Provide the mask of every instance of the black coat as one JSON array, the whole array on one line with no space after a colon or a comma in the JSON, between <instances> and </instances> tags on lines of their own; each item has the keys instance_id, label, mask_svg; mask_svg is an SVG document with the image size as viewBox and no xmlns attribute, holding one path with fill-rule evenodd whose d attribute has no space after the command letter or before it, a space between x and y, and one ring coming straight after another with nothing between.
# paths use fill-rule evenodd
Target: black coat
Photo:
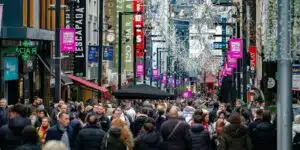
<instances>
[{"instance_id":1,"label":"black coat","mask_svg":"<svg viewBox=\"0 0 300 150\"><path fill-rule=\"evenodd\" d=\"M101 150L126 150L127 148L127 146L120 140L121 130L117 128L110 128L108 132L107 133L104 138L101 146Z\"/></svg>"},{"instance_id":2,"label":"black coat","mask_svg":"<svg viewBox=\"0 0 300 150\"><path fill-rule=\"evenodd\" d=\"M154 131L150 133L145 133L138 136L135 141L134 150L159 150L161 145L162 141L161 137L159 133L155 131Z\"/></svg>"},{"instance_id":3,"label":"black coat","mask_svg":"<svg viewBox=\"0 0 300 150\"><path fill-rule=\"evenodd\" d=\"M223 135L219 137L220 141L219 140L220 144L218 146L218 150L252 150L251 142L250 138L248 134L247 127L243 126L245 125L235 124L231 124L226 127L225 126L225 131Z\"/></svg>"},{"instance_id":4,"label":"black coat","mask_svg":"<svg viewBox=\"0 0 300 150\"><path fill-rule=\"evenodd\" d=\"M6 109L4 108L0 108L0 127L1 127L7 124L8 118L8 114Z\"/></svg>"},{"instance_id":5,"label":"black coat","mask_svg":"<svg viewBox=\"0 0 300 150\"><path fill-rule=\"evenodd\" d=\"M46 141L55 140L56 140L60 141L63 134L63 132L60 128L59 130L59 126L58 124L53 126L48 130L48 132L46 137ZM68 136L69 140L70 148L73 149L74 149L74 143L75 139L74 141L75 138L73 134L73 130L71 126L68 126L67 129Z\"/></svg>"},{"instance_id":6,"label":"black coat","mask_svg":"<svg viewBox=\"0 0 300 150\"><path fill-rule=\"evenodd\" d=\"M169 119L162 124L160 131L161 135L163 139L163 149L166 150L191 150L191 138L189 130L189 125L185 122L182 121L172 136L168 139L168 137L171 133L172 131L175 127L179 120L175 119Z\"/></svg>"},{"instance_id":7,"label":"black coat","mask_svg":"<svg viewBox=\"0 0 300 150\"><path fill-rule=\"evenodd\" d=\"M105 134L106 133L97 126L95 125L88 125L82 129L78 134L76 141L76 150L100 150L101 146Z\"/></svg>"},{"instance_id":8,"label":"black coat","mask_svg":"<svg viewBox=\"0 0 300 150\"><path fill-rule=\"evenodd\" d=\"M263 121L258 122L260 123L253 124L255 125L250 124L249 129L250 136L252 143L253 150L275 150L276 148L276 131L273 125L269 122Z\"/></svg>"},{"instance_id":9,"label":"black coat","mask_svg":"<svg viewBox=\"0 0 300 150\"><path fill-rule=\"evenodd\" d=\"M41 150L41 147L37 144L25 144L21 146L20 146L14 150Z\"/></svg>"},{"instance_id":10,"label":"black coat","mask_svg":"<svg viewBox=\"0 0 300 150\"><path fill-rule=\"evenodd\" d=\"M29 119L18 116L10 120L8 124L0 128L0 149L3 150L12 150L22 145L22 132L24 128L28 125L31 125L31 123Z\"/></svg>"},{"instance_id":11,"label":"black coat","mask_svg":"<svg viewBox=\"0 0 300 150\"><path fill-rule=\"evenodd\" d=\"M103 131L107 132L109 130L110 126L110 119L106 116L101 116L99 119L99 124L100 124Z\"/></svg>"},{"instance_id":12,"label":"black coat","mask_svg":"<svg viewBox=\"0 0 300 150\"><path fill-rule=\"evenodd\" d=\"M210 150L210 137L208 132L204 130L204 127L200 124L193 124L191 127L190 132L192 140L192 150Z\"/></svg>"}]
</instances>

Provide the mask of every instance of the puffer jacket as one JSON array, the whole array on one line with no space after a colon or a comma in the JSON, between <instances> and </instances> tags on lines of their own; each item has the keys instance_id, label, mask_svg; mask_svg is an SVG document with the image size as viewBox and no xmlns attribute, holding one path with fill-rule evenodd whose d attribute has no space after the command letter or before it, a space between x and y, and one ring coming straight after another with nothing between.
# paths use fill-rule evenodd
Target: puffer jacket
<instances>
[{"instance_id":1,"label":"puffer jacket","mask_svg":"<svg viewBox=\"0 0 300 150\"><path fill-rule=\"evenodd\" d=\"M122 129L116 128L110 128L108 132L106 134L101 145L101 150L126 150L127 148L127 146L120 140L121 130Z\"/></svg>"},{"instance_id":2,"label":"puffer jacket","mask_svg":"<svg viewBox=\"0 0 300 150\"><path fill-rule=\"evenodd\" d=\"M78 134L76 141L76 150L99 150L101 147L102 142L105 134L106 133L102 130L96 125L88 125L82 129Z\"/></svg>"},{"instance_id":3,"label":"puffer jacket","mask_svg":"<svg viewBox=\"0 0 300 150\"><path fill-rule=\"evenodd\" d=\"M237 124L231 124L226 127L225 126L225 131L223 136L221 137L220 144L217 145L218 149L219 150L252 150L252 147L250 137L248 136L247 127L243 126L245 125Z\"/></svg>"},{"instance_id":4,"label":"puffer jacket","mask_svg":"<svg viewBox=\"0 0 300 150\"><path fill-rule=\"evenodd\" d=\"M204 127L200 124L194 124L192 125L191 126L190 133L192 140L192 150L210 150L210 137L208 132L204 130Z\"/></svg>"},{"instance_id":5,"label":"puffer jacket","mask_svg":"<svg viewBox=\"0 0 300 150\"><path fill-rule=\"evenodd\" d=\"M162 142L162 139L159 133L155 131L154 131L150 133L146 133L141 135L136 138L135 143L134 150L159 150Z\"/></svg>"},{"instance_id":6,"label":"puffer jacket","mask_svg":"<svg viewBox=\"0 0 300 150\"><path fill-rule=\"evenodd\" d=\"M10 119L8 124L0 128L0 149L3 150L12 150L22 145L22 132L24 128L28 125L31 125L31 123L29 119L28 118L24 118L20 116L17 116L16 118Z\"/></svg>"},{"instance_id":7,"label":"puffer jacket","mask_svg":"<svg viewBox=\"0 0 300 150\"><path fill-rule=\"evenodd\" d=\"M269 122L264 121L260 123L256 125L257 126L253 128L253 131L251 135L251 139L253 148L251 149L256 150L275 150L276 148L276 131L273 125ZM270 144L271 143L273 144Z\"/></svg>"}]
</instances>

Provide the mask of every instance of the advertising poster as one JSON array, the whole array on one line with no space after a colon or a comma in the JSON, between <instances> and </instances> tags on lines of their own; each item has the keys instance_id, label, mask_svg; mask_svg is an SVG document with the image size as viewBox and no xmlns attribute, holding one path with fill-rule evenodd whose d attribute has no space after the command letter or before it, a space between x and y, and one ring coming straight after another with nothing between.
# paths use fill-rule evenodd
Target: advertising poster
<instances>
[{"instance_id":1,"label":"advertising poster","mask_svg":"<svg viewBox=\"0 0 300 150\"><path fill-rule=\"evenodd\" d=\"M242 58L243 56L243 43L242 39L237 38L233 38L229 40L229 51L233 52L232 53L232 57L238 59L238 58Z\"/></svg>"},{"instance_id":2,"label":"advertising poster","mask_svg":"<svg viewBox=\"0 0 300 150\"><path fill-rule=\"evenodd\" d=\"M62 53L71 53L75 52L76 46L75 38L76 30L73 28L64 28L60 30L60 49Z\"/></svg>"},{"instance_id":3,"label":"advertising poster","mask_svg":"<svg viewBox=\"0 0 300 150\"><path fill-rule=\"evenodd\" d=\"M98 56L99 51L99 47L97 46L89 46L88 49L88 63L97 63L98 62L99 54Z\"/></svg>"},{"instance_id":4,"label":"advertising poster","mask_svg":"<svg viewBox=\"0 0 300 150\"><path fill-rule=\"evenodd\" d=\"M139 77L144 75L144 64L142 63L137 63L136 68L136 76Z\"/></svg>"},{"instance_id":5,"label":"advertising poster","mask_svg":"<svg viewBox=\"0 0 300 150\"><path fill-rule=\"evenodd\" d=\"M112 61L113 60L114 52L113 46L103 46L103 60L105 60Z\"/></svg>"},{"instance_id":6,"label":"advertising poster","mask_svg":"<svg viewBox=\"0 0 300 150\"><path fill-rule=\"evenodd\" d=\"M18 80L19 77L18 72L18 58L16 57L5 57L3 58L4 64L4 79L5 81Z\"/></svg>"}]
</instances>

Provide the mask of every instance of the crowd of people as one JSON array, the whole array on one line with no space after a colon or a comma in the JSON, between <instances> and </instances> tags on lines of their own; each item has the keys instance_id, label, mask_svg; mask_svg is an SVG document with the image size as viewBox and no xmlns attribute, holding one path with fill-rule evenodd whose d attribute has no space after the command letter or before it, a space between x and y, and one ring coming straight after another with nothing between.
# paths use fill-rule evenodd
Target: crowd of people
<instances>
[{"instance_id":1,"label":"crowd of people","mask_svg":"<svg viewBox=\"0 0 300 150\"><path fill-rule=\"evenodd\" d=\"M240 100L237 100L233 106L211 100L193 99L195 100L157 101L126 100L117 105L107 102L104 103L96 101L78 102L66 102L62 100L53 105L52 109L47 109L43 106L41 98L36 97L30 105L21 104L19 103L12 106L7 106L7 102L4 98L0 100L0 150L46 150L50 149L55 150L276 150L276 122L269 111L264 109L264 105L261 103L252 104L251 109L243 106ZM300 140L300 115L295 116L295 125L293 128L293 137ZM294 148L298 146L296 142Z\"/></svg>"}]
</instances>

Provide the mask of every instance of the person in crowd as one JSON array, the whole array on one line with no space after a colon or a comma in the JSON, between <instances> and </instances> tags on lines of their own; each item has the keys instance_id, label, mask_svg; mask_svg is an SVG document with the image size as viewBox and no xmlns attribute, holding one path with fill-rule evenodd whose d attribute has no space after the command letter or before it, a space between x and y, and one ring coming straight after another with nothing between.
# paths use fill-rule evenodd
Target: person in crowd
<instances>
[{"instance_id":1,"label":"person in crowd","mask_svg":"<svg viewBox=\"0 0 300 150\"><path fill-rule=\"evenodd\" d=\"M241 117L240 113L235 112L231 114L229 119L230 125L226 126L225 129L223 136L223 140L220 140L218 146L217 145L218 150L252 150L252 147L250 137L248 136L247 127L241 124Z\"/></svg>"},{"instance_id":2,"label":"person in crowd","mask_svg":"<svg viewBox=\"0 0 300 150\"><path fill-rule=\"evenodd\" d=\"M61 106L65 104L64 100L60 100L58 103L54 104L54 106L52 107L54 107L51 114L51 118L53 119L53 122L51 123L56 124L58 114L59 114Z\"/></svg>"},{"instance_id":3,"label":"person in crowd","mask_svg":"<svg viewBox=\"0 0 300 150\"><path fill-rule=\"evenodd\" d=\"M161 135L163 139L163 149L168 150L190 150L191 148L191 137L189 131L189 126L188 124L184 122L179 120L178 108L174 106L173 106L168 113L168 117L169 119L162 124L160 131Z\"/></svg>"},{"instance_id":4,"label":"person in crowd","mask_svg":"<svg viewBox=\"0 0 300 150\"><path fill-rule=\"evenodd\" d=\"M254 121L250 123L248 127L249 133L250 138L252 139L254 138L254 134L256 130L257 126L258 125L263 122L263 114L264 110L260 109L259 109L257 110L256 111Z\"/></svg>"},{"instance_id":5,"label":"person in crowd","mask_svg":"<svg viewBox=\"0 0 300 150\"><path fill-rule=\"evenodd\" d=\"M29 111L30 115L29 118L31 122L31 125L34 126L38 120L38 116L37 109L34 107L28 107L30 112Z\"/></svg>"},{"instance_id":6,"label":"person in crowd","mask_svg":"<svg viewBox=\"0 0 300 150\"><path fill-rule=\"evenodd\" d=\"M35 96L33 100L33 102L30 106L30 108L35 108L35 110L41 110L45 109L44 105L42 103L42 99L39 97Z\"/></svg>"},{"instance_id":7,"label":"person in crowd","mask_svg":"<svg viewBox=\"0 0 300 150\"><path fill-rule=\"evenodd\" d=\"M191 120L193 115L195 111L195 109L196 108L192 107L193 103L194 102L190 100L190 101L187 102L187 106L183 109L182 116L184 119L185 117L185 121L188 122Z\"/></svg>"},{"instance_id":8,"label":"person in crowd","mask_svg":"<svg viewBox=\"0 0 300 150\"><path fill-rule=\"evenodd\" d=\"M106 134L104 138L101 146L101 150L133 150L134 145L134 141L132 133L130 131L128 125L121 119L117 118L112 120L111 127L107 133Z\"/></svg>"},{"instance_id":9,"label":"person in crowd","mask_svg":"<svg viewBox=\"0 0 300 150\"><path fill-rule=\"evenodd\" d=\"M76 108L73 107L71 110L70 121L70 126L72 127L73 131L73 136L76 137L81 129L82 129L83 125L83 123L80 118Z\"/></svg>"},{"instance_id":10,"label":"person in crowd","mask_svg":"<svg viewBox=\"0 0 300 150\"><path fill-rule=\"evenodd\" d=\"M136 116L136 113L133 107L132 106L131 102L129 100L125 100L123 103L124 113L125 113L130 116L131 119L134 120Z\"/></svg>"},{"instance_id":11,"label":"person in crowd","mask_svg":"<svg viewBox=\"0 0 300 150\"><path fill-rule=\"evenodd\" d=\"M40 139L40 142L43 146L46 142L46 138L48 131L50 127L50 122L48 117L44 117L42 120L42 125L41 123L40 127L37 127L37 131Z\"/></svg>"},{"instance_id":12,"label":"person in crowd","mask_svg":"<svg viewBox=\"0 0 300 150\"><path fill-rule=\"evenodd\" d=\"M188 122L190 126L196 122L194 120L196 116L201 116L202 117L203 113L202 109L196 109L193 115L192 120L191 120ZM200 119L202 120L202 118Z\"/></svg>"},{"instance_id":13,"label":"person in crowd","mask_svg":"<svg viewBox=\"0 0 300 150\"><path fill-rule=\"evenodd\" d=\"M12 150L16 148L22 144L22 132L25 127L31 124L29 119L23 116L25 109L23 104L19 104L19 103L9 108L9 120L7 125L1 127L0 130L0 149L3 150Z\"/></svg>"},{"instance_id":14,"label":"person in crowd","mask_svg":"<svg viewBox=\"0 0 300 150\"><path fill-rule=\"evenodd\" d=\"M213 108L211 112L210 110L209 116L211 121L216 121L217 117L217 112L219 108L219 103L215 102L213 104Z\"/></svg>"},{"instance_id":15,"label":"person in crowd","mask_svg":"<svg viewBox=\"0 0 300 150\"><path fill-rule=\"evenodd\" d=\"M0 101L0 127L1 127L7 124L8 119L7 106L7 100L3 98L1 98Z\"/></svg>"},{"instance_id":16,"label":"person in crowd","mask_svg":"<svg viewBox=\"0 0 300 150\"><path fill-rule=\"evenodd\" d=\"M215 128L213 128L213 124L209 119L209 113L203 113L202 120L202 124L204 128L204 130L208 132L210 136L211 138L214 132L215 132Z\"/></svg>"},{"instance_id":17,"label":"person in crowd","mask_svg":"<svg viewBox=\"0 0 300 150\"><path fill-rule=\"evenodd\" d=\"M292 136L293 142L293 150L297 150L300 149L300 114L299 114L295 116L294 122L292 128L292 134L293 138Z\"/></svg>"},{"instance_id":18,"label":"person in crowd","mask_svg":"<svg viewBox=\"0 0 300 150\"><path fill-rule=\"evenodd\" d=\"M39 137L37 131L34 127L35 126L26 126L23 131L22 138L23 142L21 142L24 144L16 148L16 150L41 150L41 147L39 143Z\"/></svg>"},{"instance_id":19,"label":"person in crowd","mask_svg":"<svg viewBox=\"0 0 300 150\"><path fill-rule=\"evenodd\" d=\"M34 125L36 128L41 126L42 124L42 122L43 118L47 117L49 121L49 123L51 123L51 119L49 117L48 112L47 114L46 110L39 110L38 113L38 118Z\"/></svg>"},{"instance_id":20,"label":"person in crowd","mask_svg":"<svg viewBox=\"0 0 300 150\"><path fill-rule=\"evenodd\" d=\"M161 136L160 136L159 132L156 131L155 126L155 121L154 119L149 117L145 121L142 128L141 133L135 140L134 150L159 150L162 142Z\"/></svg>"},{"instance_id":21,"label":"person in crowd","mask_svg":"<svg viewBox=\"0 0 300 150\"><path fill-rule=\"evenodd\" d=\"M163 106L162 105L158 105L157 107L158 117L156 120L156 124L155 122L156 126L156 130L158 130L159 131L162 124L164 122L167 120L165 114L165 110Z\"/></svg>"},{"instance_id":22,"label":"person in crowd","mask_svg":"<svg viewBox=\"0 0 300 150\"><path fill-rule=\"evenodd\" d=\"M62 105L58 105L59 112L58 112L56 116L52 116L55 117L51 119L53 119L53 123L54 125L57 124L58 115L61 113L68 113L68 106L65 104L60 104Z\"/></svg>"},{"instance_id":23,"label":"person in crowd","mask_svg":"<svg viewBox=\"0 0 300 150\"><path fill-rule=\"evenodd\" d=\"M253 128L252 126L252 130L249 130L252 143L253 150L267 150L265 149L272 150L276 150L276 131L274 127L271 122L271 115L270 111L266 110L264 110L262 114L258 114L262 116L262 119L260 123L257 123ZM270 144L271 143L273 144Z\"/></svg>"},{"instance_id":24,"label":"person in crowd","mask_svg":"<svg viewBox=\"0 0 300 150\"><path fill-rule=\"evenodd\" d=\"M194 116L194 124L191 125L190 133L191 135L192 146L191 150L210 150L210 136L208 131L205 131L205 130L202 124L202 116L198 115Z\"/></svg>"},{"instance_id":25,"label":"person in crowd","mask_svg":"<svg viewBox=\"0 0 300 150\"><path fill-rule=\"evenodd\" d=\"M212 128L215 132L217 127L216 126L218 120L222 120L225 124L225 126L228 126L230 124L227 120L227 117L224 115L226 115L225 112L220 112L217 117L216 123L215 121L212 125Z\"/></svg>"},{"instance_id":26,"label":"person in crowd","mask_svg":"<svg viewBox=\"0 0 300 150\"><path fill-rule=\"evenodd\" d=\"M134 137L136 137L140 132L140 131L142 128L145 122L148 117L148 109L147 107L143 107L140 112L136 115L136 119L135 120L133 123L133 131L132 129Z\"/></svg>"},{"instance_id":27,"label":"person in crowd","mask_svg":"<svg viewBox=\"0 0 300 150\"><path fill-rule=\"evenodd\" d=\"M228 117L230 113L231 112L228 112L227 108L230 108L228 107L227 106L225 103L221 103L218 110L216 115L217 115L218 117L221 112L225 113L225 117Z\"/></svg>"},{"instance_id":28,"label":"person in crowd","mask_svg":"<svg viewBox=\"0 0 300 150\"><path fill-rule=\"evenodd\" d=\"M223 141L224 141L223 137L225 128L225 123L222 119L218 119L216 122L216 131L212 138L211 139L211 146L212 150L217 150L217 148L222 140Z\"/></svg>"},{"instance_id":29,"label":"person in crowd","mask_svg":"<svg viewBox=\"0 0 300 150\"><path fill-rule=\"evenodd\" d=\"M101 146L105 133L97 124L98 122L98 116L93 114L91 114L87 116L87 125L81 130L77 136L76 143L76 150L99 150Z\"/></svg>"},{"instance_id":30,"label":"person in crowd","mask_svg":"<svg viewBox=\"0 0 300 150\"><path fill-rule=\"evenodd\" d=\"M247 108L242 107L242 103L241 100L238 99L237 101L236 99L235 106L232 112L234 112L232 113L236 112L242 115L244 113L248 113L249 117L250 116L248 111Z\"/></svg>"},{"instance_id":31,"label":"person in crowd","mask_svg":"<svg viewBox=\"0 0 300 150\"><path fill-rule=\"evenodd\" d=\"M68 150L67 146L61 141L54 140L50 140L52 141L47 142L43 148L42 150Z\"/></svg>"},{"instance_id":32,"label":"person in crowd","mask_svg":"<svg viewBox=\"0 0 300 150\"><path fill-rule=\"evenodd\" d=\"M74 139L72 127L69 126L70 121L69 116L70 115L64 112L60 112L58 116L58 123L50 128L48 131L46 138L46 142L50 140L61 140L68 148L68 150L72 150L73 146L74 147L73 143Z\"/></svg>"},{"instance_id":33,"label":"person in crowd","mask_svg":"<svg viewBox=\"0 0 300 150\"><path fill-rule=\"evenodd\" d=\"M110 121L109 119L106 115L105 109L103 105L95 105L94 108L94 113L97 115L98 119L98 123L102 129L103 130L106 132L109 130L110 125Z\"/></svg>"},{"instance_id":34,"label":"person in crowd","mask_svg":"<svg viewBox=\"0 0 300 150\"><path fill-rule=\"evenodd\" d=\"M124 121L129 128L132 123L132 120L130 116L123 112L123 111L120 107L116 107L118 108L115 108L113 112L113 116L111 117L111 121L113 121L115 119L120 119Z\"/></svg>"}]
</instances>

